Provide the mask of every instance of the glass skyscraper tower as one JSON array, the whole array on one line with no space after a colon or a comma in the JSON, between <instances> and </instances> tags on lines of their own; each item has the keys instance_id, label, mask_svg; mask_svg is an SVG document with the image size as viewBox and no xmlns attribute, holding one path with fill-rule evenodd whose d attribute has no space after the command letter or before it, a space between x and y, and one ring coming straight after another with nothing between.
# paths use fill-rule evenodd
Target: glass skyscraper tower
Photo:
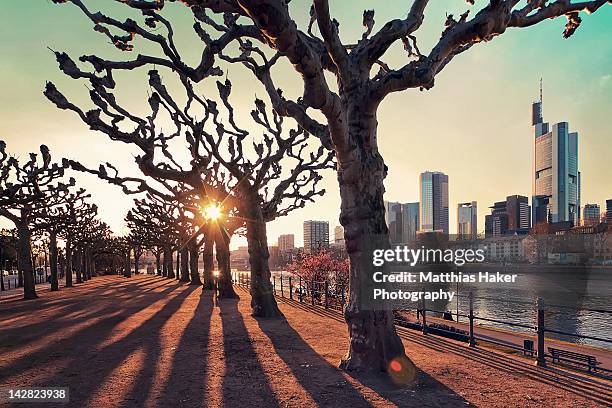
<instances>
[{"instance_id":1,"label":"glass skyscraper tower","mask_svg":"<svg viewBox=\"0 0 612 408\"><path fill-rule=\"evenodd\" d=\"M578 169L578 132L569 132L569 126L567 122L560 122L553 125L551 130L548 123L543 121L542 108L542 96L540 91L540 101L533 103L532 108L532 124L534 128L534 165L532 193L532 210L533 226L540 223L569 221L576 225L580 224L580 173Z\"/></svg>"},{"instance_id":2,"label":"glass skyscraper tower","mask_svg":"<svg viewBox=\"0 0 612 408\"><path fill-rule=\"evenodd\" d=\"M427 171L420 175L420 230L425 232L430 231L441 231L447 234L449 233L449 206L448 183L448 176L440 172L431 172Z\"/></svg>"}]
</instances>

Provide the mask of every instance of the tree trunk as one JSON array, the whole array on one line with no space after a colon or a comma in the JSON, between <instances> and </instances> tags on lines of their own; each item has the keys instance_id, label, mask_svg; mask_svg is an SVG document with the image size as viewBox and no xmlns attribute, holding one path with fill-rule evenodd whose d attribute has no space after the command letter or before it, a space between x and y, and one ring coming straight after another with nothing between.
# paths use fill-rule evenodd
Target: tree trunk
<instances>
[{"instance_id":1,"label":"tree trunk","mask_svg":"<svg viewBox=\"0 0 612 408\"><path fill-rule=\"evenodd\" d=\"M218 298L237 299L239 298L238 294L234 291L231 274L230 257L229 245L231 237L222 228L218 228L215 234L215 241L216 255L219 273L218 280Z\"/></svg>"},{"instance_id":2,"label":"tree trunk","mask_svg":"<svg viewBox=\"0 0 612 408\"><path fill-rule=\"evenodd\" d=\"M176 279L179 280L181 275L180 268L180 260L181 256L180 252L177 247L176 256Z\"/></svg>"},{"instance_id":3,"label":"tree trunk","mask_svg":"<svg viewBox=\"0 0 612 408\"><path fill-rule=\"evenodd\" d=\"M350 258L349 291L344 313L348 327L350 342L348 353L341 362L341 368L348 370L365 371L386 371L395 378L401 378L402 383L412 382L416 377L416 369L413 363L406 357L404 347L395 329L392 312L387 310L362 310L360 295L362 282L371 280L372 269L371 262L364 262L364 258L369 259L366 252L375 246L385 249L389 247L389 236L386 224L383 196L386 167L377 147L376 131L377 127L376 107L365 101L362 95L345 95L345 101L349 101L345 107L348 119L348 142L337 148L338 172L341 200L340 222L344 228L346 247ZM359 92L357 87L348 87L349 92Z\"/></svg>"},{"instance_id":4,"label":"tree trunk","mask_svg":"<svg viewBox=\"0 0 612 408\"><path fill-rule=\"evenodd\" d=\"M28 226L27 217L23 214L16 226L18 231L18 255L20 268L23 275L24 299L34 299L38 297L35 288L34 271L32 262L31 243L31 234Z\"/></svg>"},{"instance_id":5,"label":"tree trunk","mask_svg":"<svg viewBox=\"0 0 612 408\"><path fill-rule=\"evenodd\" d=\"M49 236L50 234L49 252L50 262L51 284L51 291L59 291L58 274L58 256L57 239L57 235L55 231L51 230Z\"/></svg>"},{"instance_id":6,"label":"tree trunk","mask_svg":"<svg viewBox=\"0 0 612 408\"><path fill-rule=\"evenodd\" d=\"M180 281L183 282L189 282L190 280L189 261L189 251L187 247L184 247L180 252L181 263L180 266Z\"/></svg>"},{"instance_id":7,"label":"tree trunk","mask_svg":"<svg viewBox=\"0 0 612 408\"><path fill-rule=\"evenodd\" d=\"M131 254L131 249L128 249L125 255L124 264L124 276L130 278L131 276L131 258L130 260Z\"/></svg>"},{"instance_id":8,"label":"tree trunk","mask_svg":"<svg viewBox=\"0 0 612 408\"><path fill-rule=\"evenodd\" d=\"M75 256L74 263L76 270L75 269L76 277L76 283L79 284L83 282L83 279L81 271L81 262L82 252L81 250L77 248Z\"/></svg>"},{"instance_id":9,"label":"tree trunk","mask_svg":"<svg viewBox=\"0 0 612 408\"><path fill-rule=\"evenodd\" d=\"M139 274L140 266L140 253L135 248L134 251L134 275L138 275Z\"/></svg>"},{"instance_id":10,"label":"tree trunk","mask_svg":"<svg viewBox=\"0 0 612 408\"><path fill-rule=\"evenodd\" d=\"M174 278L175 276L173 268L172 250L170 246L166 246L165 248L164 246L164 263L166 271L166 277L169 278Z\"/></svg>"},{"instance_id":11,"label":"tree trunk","mask_svg":"<svg viewBox=\"0 0 612 408\"><path fill-rule=\"evenodd\" d=\"M161 254L161 252L159 248L157 248L155 249L156 267L156 275L158 276L162 276Z\"/></svg>"},{"instance_id":12,"label":"tree trunk","mask_svg":"<svg viewBox=\"0 0 612 408\"><path fill-rule=\"evenodd\" d=\"M248 207L247 226L247 237L249 257L251 285L250 292L252 297L251 304L253 317L259 317L270 318L283 316L277 305L270 280L271 274L268 261L269 257L266 226L261 209L257 200L252 198Z\"/></svg>"},{"instance_id":13,"label":"tree trunk","mask_svg":"<svg viewBox=\"0 0 612 408\"><path fill-rule=\"evenodd\" d=\"M203 258L204 278L203 289L208 290L214 290L214 278L213 274L214 266L214 255L213 257L214 238L208 229L205 234L204 243Z\"/></svg>"},{"instance_id":14,"label":"tree trunk","mask_svg":"<svg viewBox=\"0 0 612 408\"><path fill-rule=\"evenodd\" d=\"M191 285L202 285L198 268L198 260L199 256L197 243L195 238L189 243L189 257Z\"/></svg>"},{"instance_id":15,"label":"tree trunk","mask_svg":"<svg viewBox=\"0 0 612 408\"><path fill-rule=\"evenodd\" d=\"M88 260L88 254L87 250L83 249L82 251L81 262L81 270L83 281L86 281L90 279L89 273Z\"/></svg>"},{"instance_id":16,"label":"tree trunk","mask_svg":"<svg viewBox=\"0 0 612 408\"><path fill-rule=\"evenodd\" d=\"M71 241L69 237L66 241L66 256L65 279L65 286L67 287L71 287L73 286L72 279L72 250Z\"/></svg>"}]
</instances>

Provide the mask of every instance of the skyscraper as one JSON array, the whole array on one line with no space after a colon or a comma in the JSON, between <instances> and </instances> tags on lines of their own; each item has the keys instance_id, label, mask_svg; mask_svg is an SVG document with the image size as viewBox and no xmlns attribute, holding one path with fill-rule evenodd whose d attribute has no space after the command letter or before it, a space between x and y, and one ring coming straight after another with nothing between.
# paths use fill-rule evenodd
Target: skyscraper
<instances>
[{"instance_id":1,"label":"skyscraper","mask_svg":"<svg viewBox=\"0 0 612 408\"><path fill-rule=\"evenodd\" d=\"M478 234L477 225L477 204L476 200L471 202L463 203L458 204L457 213L457 231L458 239L467 240L476 239Z\"/></svg>"},{"instance_id":2,"label":"skyscraper","mask_svg":"<svg viewBox=\"0 0 612 408\"><path fill-rule=\"evenodd\" d=\"M280 235L278 238L278 246L280 252L284 251L289 250L294 248L295 246L294 234L283 234L285 235Z\"/></svg>"},{"instance_id":3,"label":"skyscraper","mask_svg":"<svg viewBox=\"0 0 612 408\"><path fill-rule=\"evenodd\" d=\"M612 225L612 199L608 199L607 201L606 199L606 221L609 226Z\"/></svg>"},{"instance_id":4,"label":"skyscraper","mask_svg":"<svg viewBox=\"0 0 612 408\"><path fill-rule=\"evenodd\" d=\"M401 204L397 202L392 202L384 201L385 209L385 221L387 225L389 232L389 239L391 244L398 244L402 242L402 221Z\"/></svg>"},{"instance_id":5,"label":"skyscraper","mask_svg":"<svg viewBox=\"0 0 612 408\"><path fill-rule=\"evenodd\" d=\"M448 176L440 172L432 172L428 171L420 174L420 231L441 231L448 234L449 230L449 207L448 184Z\"/></svg>"},{"instance_id":6,"label":"skyscraper","mask_svg":"<svg viewBox=\"0 0 612 408\"><path fill-rule=\"evenodd\" d=\"M552 222L570 221L575 225L579 225L580 213L580 173L578 169L578 133L569 131L569 126L567 122L560 122L553 125L550 131L548 123L543 121L542 108L542 93L540 87L540 100L532 104L532 124L534 128L535 143L534 156L535 161L533 178L532 207L533 224Z\"/></svg>"},{"instance_id":7,"label":"skyscraper","mask_svg":"<svg viewBox=\"0 0 612 408\"><path fill-rule=\"evenodd\" d=\"M326 221L321 221L309 220L303 222L304 249L309 252L316 251L320 249L329 247L329 223Z\"/></svg>"},{"instance_id":8,"label":"skyscraper","mask_svg":"<svg viewBox=\"0 0 612 408\"><path fill-rule=\"evenodd\" d=\"M530 211L527 197L518 195L512 195L506 197L505 201L496 202L491 208L491 214L485 217L485 237L492 237L506 235L525 234L529 232L530 224Z\"/></svg>"},{"instance_id":9,"label":"skyscraper","mask_svg":"<svg viewBox=\"0 0 612 408\"><path fill-rule=\"evenodd\" d=\"M528 197L519 195L506 196L506 211L508 215L508 229L512 234L517 233L527 233L531 225L530 207L529 204Z\"/></svg>"},{"instance_id":10,"label":"skyscraper","mask_svg":"<svg viewBox=\"0 0 612 408\"><path fill-rule=\"evenodd\" d=\"M420 202L414 202L412 203L406 203L401 205L402 219L402 242L405 243L411 242L416 240L416 234L419 229L419 210Z\"/></svg>"},{"instance_id":11,"label":"skyscraper","mask_svg":"<svg viewBox=\"0 0 612 408\"><path fill-rule=\"evenodd\" d=\"M599 224L601 218L600 211L600 206L597 204L584 204L583 211L582 224L586 226Z\"/></svg>"},{"instance_id":12,"label":"skyscraper","mask_svg":"<svg viewBox=\"0 0 612 408\"><path fill-rule=\"evenodd\" d=\"M419 203L407 203L391 202L385 201L385 221L389 230L389 239L391 244L407 243L416 239L416 232L419 228Z\"/></svg>"}]
</instances>

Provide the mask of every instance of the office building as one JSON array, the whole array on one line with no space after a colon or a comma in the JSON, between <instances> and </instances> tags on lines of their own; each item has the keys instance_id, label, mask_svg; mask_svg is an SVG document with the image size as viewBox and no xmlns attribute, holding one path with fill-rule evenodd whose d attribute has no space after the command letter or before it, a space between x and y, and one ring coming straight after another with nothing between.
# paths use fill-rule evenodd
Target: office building
<instances>
[{"instance_id":1,"label":"office building","mask_svg":"<svg viewBox=\"0 0 612 408\"><path fill-rule=\"evenodd\" d=\"M448 176L440 172L432 172L428 171L421 174L419 182L420 188L420 220L419 231L426 232L438 231L449 234L449 206L448 183Z\"/></svg>"},{"instance_id":2,"label":"office building","mask_svg":"<svg viewBox=\"0 0 612 408\"><path fill-rule=\"evenodd\" d=\"M507 235L521 235L529 233L530 223L530 210L527 197L518 195L507 196L505 201L496 202L491 208L491 214L485 217L485 238Z\"/></svg>"},{"instance_id":3,"label":"office building","mask_svg":"<svg viewBox=\"0 0 612 408\"><path fill-rule=\"evenodd\" d=\"M600 223L601 216L600 211L600 206L597 204L585 204L583 208L582 225L587 226L595 225Z\"/></svg>"},{"instance_id":4,"label":"office building","mask_svg":"<svg viewBox=\"0 0 612 408\"><path fill-rule=\"evenodd\" d=\"M303 222L304 249L308 252L312 252L321 249L329 247L329 223L326 221L321 221L309 220Z\"/></svg>"},{"instance_id":5,"label":"office building","mask_svg":"<svg viewBox=\"0 0 612 408\"><path fill-rule=\"evenodd\" d=\"M419 203L407 203L391 202L385 201L385 221L389 230L390 243L393 245L410 242L416 240L416 233L419 228Z\"/></svg>"},{"instance_id":6,"label":"office building","mask_svg":"<svg viewBox=\"0 0 612 408\"><path fill-rule=\"evenodd\" d=\"M457 213L457 238L464 240L472 240L477 238L478 231L477 228L477 204L476 200L471 202L463 203L458 204Z\"/></svg>"},{"instance_id":7,"label":"office building","mask_svg":"<svg viewBox=\"0 0 612 408\"><path fill-rule=\"evenodd\" d=\"M553 125L551 130L548 123L543 121L542 108L542 94L540 88L540 101L533 103L532 108L532 124L534 128L534 157L535 163L534 167L532 193L532 213L533 224L569 221L574 225L579 225L580 215L580 175L578 163L578 133L569 131L569 126L567 122L560 122Z\"/></svg>"},{"instance_id":8,"label":"office building","mask_svg":"<svg viewBox=\"0 0 612 408\"><path fill-rule=\"evenodd\" d=\"M334 228L334 244L339 245L344 245L345 241L344 240L344 231L343 226L339 225Z\"/></svg>"},{"instance_id":9,"label":"office building","mask_svg":"<svg viewBox=\"0 0 612 408\"><path fill-rule=\"evenodd\" d=\"M417 231L419 230L419 212L420 202L414 202L412 203L406 203L401 205L402 221L402 243L412 242L416 240Z\"/></svg>"},{"instance_id":10,"label":"office building","mask_svg":"<svg viewBox=\"0 0 612 408\"><path fill-rule=\"evenodd\" d=\"M606 199L606 221L609 226L612 225L612 199L608 199L607 201Z\"/></svg>"},{"instance_id":11,"label":"office building","mask_svg":"<svg viewBox=\"0 0 612 408\"><path fill-rule=\"evenodd\" d=\"M389 239L391 244L398 244L402 242L402 221L401 204L397 202L392 202L384 201L385 211L385 221L387 225L389 232Z\"/></svg>"},{"instance_id":12,"label":"office building","mask_svg":"<svg viewBox=\"0 0 612 408\"><path fill-rule=\"evenodd\" d=\"M295 241L294 234L283 234L278 237L278 248L281 252L294 249L295 247Z\"/></svg>"}]
</instances>

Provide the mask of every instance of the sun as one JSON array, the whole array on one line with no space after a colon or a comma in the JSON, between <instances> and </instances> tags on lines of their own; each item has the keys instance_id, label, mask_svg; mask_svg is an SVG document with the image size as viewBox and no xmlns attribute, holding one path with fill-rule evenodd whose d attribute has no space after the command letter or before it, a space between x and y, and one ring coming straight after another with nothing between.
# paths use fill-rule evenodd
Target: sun
<instances>
[{"instance_id":1,"label":"sun","mask_svg":"<svg viewBox=\"0 0 612 408\"><path fill-rule=\"evenodd\" d=\"M221 217L222 213L221 208L217 205L211 204L204 209L204 214L205 218L212 220L217 220Z\"/></svg>"}]
</instances>

